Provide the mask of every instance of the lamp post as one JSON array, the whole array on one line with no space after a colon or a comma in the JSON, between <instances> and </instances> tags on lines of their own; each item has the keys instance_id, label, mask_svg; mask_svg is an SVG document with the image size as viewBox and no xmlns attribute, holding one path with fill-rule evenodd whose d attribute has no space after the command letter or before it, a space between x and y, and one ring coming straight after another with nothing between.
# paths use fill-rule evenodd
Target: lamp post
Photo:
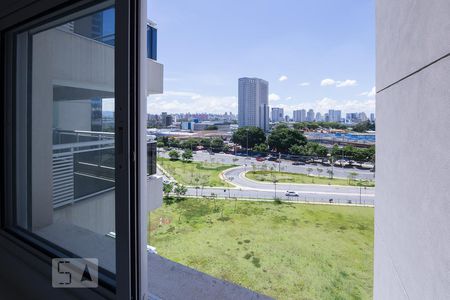
<instances>
[{"instance_id":1,"label":"lamp post","mask_svg":"<svg viewBox=\"0 0 450 300\"><path fill-rule=\"evenodd\" d=\"M248 151L249 135L249 130L247 126L246 131L246 155L248 158Z\"/></svg>"}]
</instances>

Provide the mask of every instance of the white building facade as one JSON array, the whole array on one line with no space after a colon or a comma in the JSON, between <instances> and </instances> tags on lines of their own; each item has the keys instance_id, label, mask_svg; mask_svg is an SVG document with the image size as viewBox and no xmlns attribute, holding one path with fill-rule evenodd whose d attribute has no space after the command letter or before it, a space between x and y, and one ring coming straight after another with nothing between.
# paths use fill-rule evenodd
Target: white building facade
<instances>
[{"instance_id":1,"label":"white building facade","mask_svg":"<svg viewBox=\"0 0 450 300\"><path fill-rule=\"evenodd\" d=\"M268 82L262 79L245 77L239 79L238 96L238 123L239 127L253 126L261 128L265 131L269 131L269 117L268 94Z\"/></svg>"},{"instance_id":2,"label":"white building facade","mask_svg":"<svg viewBox=\"0 0 450 300\"><path fill-rule=\"evenodd\" d=\"M293 121L296 122L305 122L306 120L306 110L304 109L300 109L302 110L294 110L293 113Z\"/></svg>"},{"instance_id":3,"label":"white building facade","mask_svg":"<svg viewBox=\"0 0 450 300\"><path fill-rule=\"evenodd\" d=\"M271 109L271 118L272 122L283 122L285 120L284 117L284 109L282 108L275 108L275 107Z\"/></svg>"}]
</instances>

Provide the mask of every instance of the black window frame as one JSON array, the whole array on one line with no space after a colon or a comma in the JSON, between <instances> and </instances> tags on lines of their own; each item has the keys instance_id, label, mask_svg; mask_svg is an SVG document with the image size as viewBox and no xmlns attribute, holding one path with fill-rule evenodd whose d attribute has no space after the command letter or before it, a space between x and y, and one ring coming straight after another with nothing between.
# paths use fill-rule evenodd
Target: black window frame
<instances>
[{"instance_id":1,"label":"black window frame","mask_svg":"<svg viewBox=\"0 0 450 300\"><path fill-rule=\"evenodd\" d=\"M116 181L116 269L115 282L103 277L99 283L99 288L94 291L107 298L130 299L142 298L140 286L140 266L142 262L139 250L140 241L140 210L138 194L140 183L139 145L140 141L140 104L140 43L141 18L140 9L142 0L115 0L115 33L116 37L115 54L115 87ZM11 226L14 215L13 200L14 183L9 173L13 170L12 161L8 156L14 153L12 138L13 133L11 104L15 97L14 62L14 42L12 34L16 28L40 24L106 1L90 0L71 1L67 0L38 1L28 0L21 3L0 15L0 117L4 126L0 131L0 139L3 145L0 149L1 162L0 199L0 240L3 246L25 250L28 257L23 257L24 260L35 259L42 261L51 269L51 258L64 257L65 251L23 230ZM87 295L93 291L84 289L78 293Z\"/></svg>"}]
</instances>

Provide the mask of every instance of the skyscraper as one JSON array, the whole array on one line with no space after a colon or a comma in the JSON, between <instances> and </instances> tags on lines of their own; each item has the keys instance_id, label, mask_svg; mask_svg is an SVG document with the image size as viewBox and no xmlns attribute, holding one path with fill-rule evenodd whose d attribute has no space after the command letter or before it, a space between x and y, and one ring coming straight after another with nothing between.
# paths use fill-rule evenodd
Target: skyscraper
<instances>
[{"instance_id":1,"label":"skyscraper","mask_svg":"<svg viewBox=\"0 0 450 300\"><path fill-rule=\"evenodd\" d=\"M341 122L341 110L329 110L328 114L329 120L329 122Z\"/></svg>"},{"instance_id":2,"label":"skyscraper","mask_svg":"<svg viewBox=\"0 0 450 300\"><path fill-rule=\"evenodd\" d=\"M302 122L306 121L306 110L304 109L300 110L294 110L293 113L293 121L296 122Z\"/></svg>"},{"instance_id":3,"label":"skyscraper","mask_svg":"<svg viewBox=\"0 0 450 300\"><path fill-rule=\"evenodd\" d=\"M272 122L283 122L284 120L284 109L282 108L277 108L273 107L271 111L271 118Z\"/></svg>"},{"instance_id":4,"label":"skyscraper","mask_svg":"<svg viewBox=\"0 0 450 300\"><path fill-rule=\"evenodd\" d=\"M238 102L238 124L240 127L251 126L259 127L265 131L269 131L269 118L268 95L268 82L262 79L245 77L238 80L239 85Z\"/></svg>"},{"instance_id":5,"label":"skyscraper","mask_svg":"<svg viewBox=\"0 0 450 300\"><path fill-rule=\"evenodd\" d=\"M315 119L317 122L321 122L322 120L322 116L320 112L317 112L315 118Z\"/></svg>"},{"instance_id":6,"label":"skyscraper","mask_svg":"<svg viewBox=\"0 0 450 300\"><path fill-rule=\"evenodd\" d=\"M306 120L309 122L313 122L315 120L315 116L314 111L313 109L309 109L307 113Z\"/></svg>"}]
</instances>

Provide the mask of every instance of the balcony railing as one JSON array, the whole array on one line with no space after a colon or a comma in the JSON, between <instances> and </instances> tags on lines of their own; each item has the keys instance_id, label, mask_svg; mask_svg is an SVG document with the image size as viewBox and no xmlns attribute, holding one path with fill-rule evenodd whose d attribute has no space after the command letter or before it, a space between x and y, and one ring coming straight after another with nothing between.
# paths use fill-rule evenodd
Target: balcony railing
<instances>
[{"instance_id":1,"label":"balcony railing","mask_svg":"<svg viewBox=\"0 0 450 300\"><path fill-rule=\"evenodd\" d=\"M53 160L52 164L53 184L53 205L55 208L69 204L113 190L115 186L115 144L114 133L104 132L79 131L54 130ZM148 160L147 167L147 174L151 175L156 173L156 143L153 141L147 141L147 148Z\"/></svg>"}]
</instances>

